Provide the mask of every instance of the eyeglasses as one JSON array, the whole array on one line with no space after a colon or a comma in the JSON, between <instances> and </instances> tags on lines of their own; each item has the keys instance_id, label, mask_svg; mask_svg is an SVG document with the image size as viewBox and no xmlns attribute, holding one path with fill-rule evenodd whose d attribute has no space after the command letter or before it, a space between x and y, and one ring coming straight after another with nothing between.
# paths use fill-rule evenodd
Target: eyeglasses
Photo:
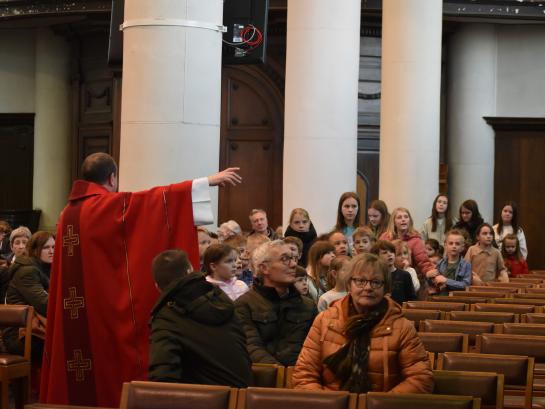
<instances>
[{"instance_id":1,"label":"eyeglasses","mask_svg":"<svg viewBox=\"0 0 545 409\"><path fill-rule=\"evenodd\" d=\"M299 257L295 256L282 255L279 259L283 264L288 265L289 265L290 261L292 261L292 260L296 263L297 263L299 259L297 258Z\"/></svg>"},{"instance_id":2,"label":"eyeglasses","mask_svg":"<svg viewBox=\"0 0 545 409\"><path fill-rule=\"evenodd\" d=\"M370 280L359 278L351 278L352 283L358 288L364 288L368 284L370 285L371 289L376 289L380 288L384 286L384 281L382 280Z\"/></svg>"}]
</instances>

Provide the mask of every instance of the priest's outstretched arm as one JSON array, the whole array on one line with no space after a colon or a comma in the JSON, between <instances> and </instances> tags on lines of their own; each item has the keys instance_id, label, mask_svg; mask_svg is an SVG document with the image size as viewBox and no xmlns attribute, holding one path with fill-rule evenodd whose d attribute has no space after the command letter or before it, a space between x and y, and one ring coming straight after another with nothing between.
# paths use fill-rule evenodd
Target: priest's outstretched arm
<instances>
[{"instance_id":1,"label":"priest's outstretched arm","mask_svg":"<svg viewBox=\"0 0 545 409\"><path fill-rule=\"evenodd\" d=\"M200 178L193 180L192 189L192 203L194 223L196 226L214 223L212 208L211 203L210 191L209 187L216 186L222 187L226 185L230 185L235 186L241 183L242 179L238 173L240 168L236 167L232 168L228 168L222 171L207 177Z\"/></svg>"}]
</instances>

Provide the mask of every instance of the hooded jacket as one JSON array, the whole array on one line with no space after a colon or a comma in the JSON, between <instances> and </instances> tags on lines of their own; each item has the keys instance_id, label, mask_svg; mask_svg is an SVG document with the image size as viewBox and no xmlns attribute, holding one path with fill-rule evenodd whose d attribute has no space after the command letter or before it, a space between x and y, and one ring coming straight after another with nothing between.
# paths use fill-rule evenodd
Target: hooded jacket
<instances>
[{"instance_id":1,"label":"hooded jacket","mask_svg":"<svg viewBox=\"0 0 545 409\"><path fill-rule=\"evenodd\" d=\"M388 309L381 321L371 330L370 350L368 362L368 374L373 392L418 393L431 393L433 389L433 377L427 353L412 323L403 317L401 307L386 295ZM320 390L339 390L339 382L334 375L323 363L324 358L338 351L347 341L344 332L348 319L350 294L343 298L334 302L326 311L320 313L314 322L302 349L294 371L292 380L295 389Z\"/></svg>"},{"instance_id":2,"label":"hooded jacket","mask_svg":"<svg viewBox=\"0 0 545 409\"><path fill-rule=\"evenodd\" d=\"M222 290L207 282L202 273L192 273L171 283L163 292L153 309L150 322L151 332L149 379L153 381L225 385L235 387L246 387L251 380L251 364L246 347L245 335L234 312L234 304Z\"/></svg>"}]
</instances>

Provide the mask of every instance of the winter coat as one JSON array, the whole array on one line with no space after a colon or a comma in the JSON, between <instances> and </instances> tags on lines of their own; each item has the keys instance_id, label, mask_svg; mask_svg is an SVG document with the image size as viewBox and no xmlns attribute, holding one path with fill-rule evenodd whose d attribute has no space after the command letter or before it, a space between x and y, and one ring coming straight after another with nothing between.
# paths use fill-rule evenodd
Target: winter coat
<instances>
[{"instance_id":1,"label":"winter coat","mask_svg":"<svg viewBox=\"0 0 545 409\"><path fill-rule=\"evenodd\" d=\"M221 289L207 282L202 273L192 273L175 281L165 288L152 311L150 323L151 329L151 338L149 372L149 379L153 381L204 384L226 385L234 387L246 387L251 379L251 364L246 348L246 341L241 325L236 316L233 303Z\"/></svg>"},{"instance_id":2,"label":"winter coat","mask_svg":"<svg viewBox=\"0 0 545 409\"><path fill-rule=\"evenodd\" d=\"M371 330L370 351L368 363L368 374L372 391L402 393L431 393L433 389L433 378L428 355L412 323L404 318L400 306L387 296L388 309L382 320ZM323 364L323 360L340 349L347 341L344 331L348 318L350 294L343 298L334 302L327 310L318 315L303 346L292 377L293 384L296 389L319 390L339 390L339 380L335 379L334 374Z\"/></svg>"},{"instance_id":3,"label":"winter coat","mask_svg":"<svg viewBox=\"0 0 545 409\"><path fill-rule=\"evenodd\" d=\"M289 291L286 297L280 297L274 288L260 285L254 282L253 288L237 299L235 303L238 314L242 322L246 334L248 351L253 362L260 363L273 363L287 366L294 365L317 312L316 306L311 299L301 296L293 286L289 287Z\"/></svg>"}]
</instances>

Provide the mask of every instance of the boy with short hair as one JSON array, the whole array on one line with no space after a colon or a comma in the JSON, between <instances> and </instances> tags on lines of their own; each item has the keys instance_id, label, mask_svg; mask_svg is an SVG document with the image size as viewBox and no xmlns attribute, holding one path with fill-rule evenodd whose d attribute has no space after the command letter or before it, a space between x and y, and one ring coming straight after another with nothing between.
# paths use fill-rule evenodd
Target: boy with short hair
<instances>
[{"instance_id":1,"label":"boy with short hair","mask_svg":"<svg viewBox=\"0 0 545 409\"><path fill-rule=\"evenodd\" d=\"M306 269L300 266L297 266L295 275L296 279L294 285L298 292L303 296L309 296L308 275Z\"/></svg>"},{"instance_id":2,"label":"boy with short hair","mask_svg":"<svg viewBox=\"0 0 545 409\"><path fill-rule=\"evenodd\" d=\"M352 234L354 255L358 255L364 253L369 253L376 242L376 238L372 230L366 226L358 227Z\"/></svg>"},{"instance_id":3,"label":"boy with short hair","mask_svg":"<svg viewBox=\"0 0 545 409\"><path fill-rule=\"evenodd\" d=\"M416 299L416 295L410 274L408 272L395 268L395 246L389 241L380 240L371 248L371 253L379 256L379 258L387 264L390 274L390 278L391 298L400 305L404 302Z\"/></svg>"},{"instance_id":4,"label":"boy with short hair","mask_svg":"<svg viewBox=\"0 0 545 409\"><path fill-rule=\"evenodd\" d=\"M203 273L193 272L187 254L180 250L166 250L154 258L152 265L153 277L161 294L151 313L149 379L155 381L200 384L225 385L242 389L248 385L251 378L251 363L246 347L246 338L239 321L234 311L234 304L222 290L206 281Z\"/></svg>"},{"instance_id":5,"label":"boy with short hair","mask_svg":"<svg viewBox=\"0 0 545 409\"><path fill-rule=\"evenodd\" d=\"M282 239L289 246L292 251L292 256L297 256L299 266L303 250L303 243L301 239L297 237L291 236L289 236Z\"/></svg>"},{"instance_id":6,"label":"boy with short hair","mask_svg":"<svg viewBox=\"0 0 545 409\"><path fill-rule=\"evenodd\" d=\"M439 295L448 295L449 291L464 291L466 287L471 285L472 277L472 270L471 263L464 259L462 255L465 245L465 238L461 231L454 229L447 232L444 245L444 252L445 256L441 259L437 265L437 275L427 275L432 287L430 287L431 293L439 293Z\"/></svg>"}]
</instances>

